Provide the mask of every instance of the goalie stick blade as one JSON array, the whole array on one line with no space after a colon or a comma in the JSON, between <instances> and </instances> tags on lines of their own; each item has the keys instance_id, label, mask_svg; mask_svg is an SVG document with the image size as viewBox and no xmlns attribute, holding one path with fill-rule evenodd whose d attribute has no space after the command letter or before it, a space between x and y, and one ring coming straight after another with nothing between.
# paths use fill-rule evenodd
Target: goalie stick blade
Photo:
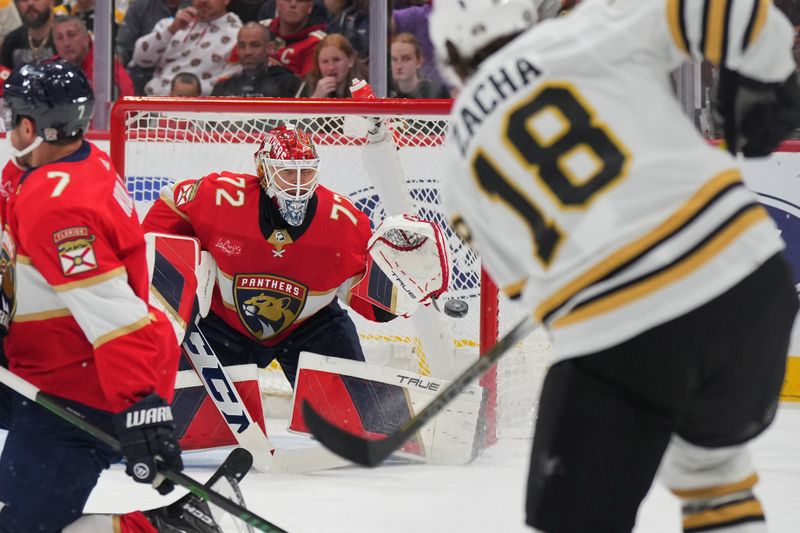
<instances>
[{"instance_id":1,"label":"goalie stick blade","mask_svg":"<svg viewBox=\"0 0 800 533\"><path fill-rule=\"evenodd\" d=\"M315 438L327 448L338 455L354 463L364 466L373 467L378 465L406 440L406 436L400 433L399 438L389 436L385 439L375 440L368 439L355 435L332 424L322 417L308 402L303 401L303 417L308 428Z\"/></svg>"},{"instance_id":2,"label":"goalie stick blade","mask_svg":"<svg viewBox=\"0 0 800 533\"><path fill-rule=\"evenodd\" d=\"M314 436L326 447L335 453L357 464L371 467L376 466L396 450L428 421L435 416L452 400L464 391L467 386L490 368L504 354L536 328L533 316L526 316L490 349L465 370L420 411L404 423L393 433L384 439L376 440L368 439L355 435L332 424L318 414L306 400L303 405L303 414L306 425Z\"/></svg>"}]
</instances>

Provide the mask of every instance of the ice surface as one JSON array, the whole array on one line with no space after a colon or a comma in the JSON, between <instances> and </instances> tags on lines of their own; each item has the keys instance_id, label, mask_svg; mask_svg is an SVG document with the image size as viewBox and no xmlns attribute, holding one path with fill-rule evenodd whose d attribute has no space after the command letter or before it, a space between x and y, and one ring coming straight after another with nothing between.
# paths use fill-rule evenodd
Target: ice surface
<instances>
[{"instance_id":1,"label":"ice surface","mask_svg":"<svg viewBox=\"0 0 800 533\"><path fill-rule=\"evenodd\" d=\"M483 532L522 533L531 531L523 526L523 507L530 441L505 439L486 451L472 464L465 466L392 465L371 469L353 467L301 475L249 473L241 486L249 508L292 533L358 533L362 532L403 533ZM757 490L766 508L771 533L796 533L800 518L800 408L784 404L773 427L753 444L754 456L762 480ZM156 507L177 499L179 491L168 497L160 497L150 487L132 483L118 464L103 475L87 506L87 512L122 512L144 507ZM655 484L640 510L636 533L679 533L679 505L664 488ZM228 452L220 451L184 454L188 473L201 480L205 480ZM269 420L272 436L278 445L288 447L308 445L308 440L280 430L281 421Z\"/></svg>"}]
</instances>

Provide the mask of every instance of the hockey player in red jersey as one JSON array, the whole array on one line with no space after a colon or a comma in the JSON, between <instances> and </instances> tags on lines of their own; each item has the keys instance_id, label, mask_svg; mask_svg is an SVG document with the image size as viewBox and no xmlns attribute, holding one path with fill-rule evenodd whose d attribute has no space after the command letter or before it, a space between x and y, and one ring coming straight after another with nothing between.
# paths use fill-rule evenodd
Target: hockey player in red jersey
<instances>
[{"instance_id":1,"label":"hockey player in red jersey","mask_svg":"<svg viewBox=\"0 0 800 533\"><path fill-rule=\"evenodd\" d=\"M4 224L3 304L8 308L4 346L9 369L60 400L89 421L117 435L128 474L139 482L153 484L161 493L169 492L173 486L156 473L156 460L181 468L180 451L168 402L172 396L179 352L177 338L165 315L148 304L149 279L145 256L145 243L132 200L106 155L82 138L92 116L94 95L82 71L61 61L23 66L13 72L5 84L3 119L16 162L27 169L20 175L11 171L3 177L19 182L8 198ZM11 424L0 458L0 531L89 531L116 530L153 532L158 519L136 512L122 517L96 516L81 518L82 509L102 470L121 458L114 450L39 406L12 393Z\"/></svg>"},{"instance_id":2,"label":"hockey player in red jersey","mask_svg":"<svg viewBox=\"0 0 800 533\"><path fill-rule=\"evenodd\" d=\"M367 272L380 277L379 269L370 267L368 248L371 235L369 219L346 198L318 184L317 175L319 159L311 138L303 130L283 125L268 132L255 155L258 176L224 172L178 183L164 190L143 221L145 231L196 236L217 262L217 283L209 313L199 325L224 365L251 363L264 367L277 358L289 382L293 384L301 350L361 361L365 360L354 324L337 302L337 296L362 316L374 321L387 321L408 313L389 303L401 300L388 277L383 277L384 292L365 289L366 283L358 284ZM420 302L446 287L447 277L434 257L429 282L411 298ZM407 255L412 262L427 254L421 249Z\"/></svg>"}]
</instances>

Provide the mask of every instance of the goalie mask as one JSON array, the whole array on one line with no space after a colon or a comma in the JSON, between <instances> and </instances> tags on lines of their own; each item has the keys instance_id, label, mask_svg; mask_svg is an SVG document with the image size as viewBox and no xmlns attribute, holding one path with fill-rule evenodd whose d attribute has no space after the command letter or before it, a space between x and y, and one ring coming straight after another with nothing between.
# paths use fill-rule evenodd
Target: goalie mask
<instances>
[{"instance_id":1,"label":"goalie mask","mask_svg":"<svg viewBox=\"0 0 800 533\"><path fill-rule=\"evenodd\" d=\"M261 179L261 183L268 195L276 200L282 217L290 226L298 226L303 223L309 202L318 184L317 176L319 159L315 146L307 133L292 126L282 125L268 131L254 157L258 174Z\"/></svg>"}]
</instances>

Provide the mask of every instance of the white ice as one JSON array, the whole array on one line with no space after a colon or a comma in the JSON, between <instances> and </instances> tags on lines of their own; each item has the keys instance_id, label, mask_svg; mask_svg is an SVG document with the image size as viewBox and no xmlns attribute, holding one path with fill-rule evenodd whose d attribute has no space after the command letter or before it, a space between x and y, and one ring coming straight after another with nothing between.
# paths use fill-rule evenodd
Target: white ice
<instances>
[{"instance_id":1,"label":"white ice","mask_svg":"<svg viewBox=\"0 0 800 533\"><path fill-rule=\"evenodd\" d=\"M523 507L530 440L502 440L468 466L397 465L368 469L352 467L301 475L249 473L241 485L248 507L291 533L358 533L362 532L403 533L483 532L522 533L529 531L523 524ZM797 533L800 522L800 408L786 404L781 407L775 424L753 444L754 456L761 478L757 491L766 509L771 533ZM119 465L103 475L87 506L89 512L124 512L140 506L155 507L176 499L178 493L163 499L147 486L138 485L127 479ZM635 533L676 533L680 532L678 504L668 492L656 483L641 507ZM220 451L185 454L187 473L201 480L206 479L227 453ZM309 441L280 430L280 421L270 420L272 435L278 446L305 446Z\"/></svg>"}]
</instances>

